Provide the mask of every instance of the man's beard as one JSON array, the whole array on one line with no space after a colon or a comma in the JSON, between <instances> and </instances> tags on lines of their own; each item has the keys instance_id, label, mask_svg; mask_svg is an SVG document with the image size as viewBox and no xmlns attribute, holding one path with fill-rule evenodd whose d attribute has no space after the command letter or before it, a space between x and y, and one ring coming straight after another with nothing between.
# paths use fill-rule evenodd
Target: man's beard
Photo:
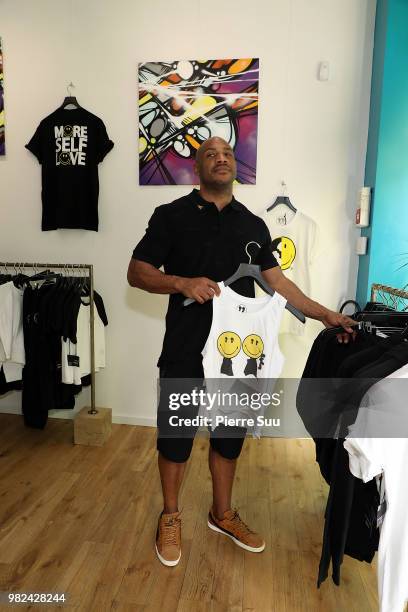
<instances>
[{"instance_id":1,"label":"man's beard","mask_svg":"<svg viewBox=\"0 0 408 612\"><path fill-rule=\"evenodd\" d=\"M220 190L230 189L231 188L236 177L231 173L229 176L224 179L221 177L217 177L213 175L208 178L201 179L201 183L206 187L211 189Z\"/></svg>"}]
</instances>

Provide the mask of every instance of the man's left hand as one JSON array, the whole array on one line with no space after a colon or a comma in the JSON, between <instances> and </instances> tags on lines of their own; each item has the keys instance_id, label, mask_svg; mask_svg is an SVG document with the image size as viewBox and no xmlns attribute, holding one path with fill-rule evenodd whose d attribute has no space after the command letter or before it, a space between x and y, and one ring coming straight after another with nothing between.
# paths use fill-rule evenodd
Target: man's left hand
<instances>
[{"instance_id":1,"label":"man's left hand","mask_svg":"<svg viewBox=\"0 0 408 612\"><path fill-rule=\"evenodd\" d=\"M339 343L348 343L350 339L354 340L356 336L356 331L354 331L352 326L356 326L356 322L348 316L332 311L328 311L322 321L326 328L335 327L343 327L346 332L337 334L337 338Z\"/></svg>"}]
</instances>

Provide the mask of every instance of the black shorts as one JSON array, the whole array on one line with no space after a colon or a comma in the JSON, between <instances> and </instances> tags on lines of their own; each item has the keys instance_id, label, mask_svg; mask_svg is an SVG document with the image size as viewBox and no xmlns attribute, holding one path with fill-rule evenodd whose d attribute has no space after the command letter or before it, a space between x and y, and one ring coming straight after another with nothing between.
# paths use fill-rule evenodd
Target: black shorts
<instances>
[{"instance_id":1,"label":"black shorts","mask_svg":"<svg viewBox=\"0 0 408 612\"><path fill-rule=\"evenodd\" d=\"M185 406L180 406L176 412L170 409L170 397L173 392L190 394L193 389L202 386L204 377L201 354L200 357L184 362L171 363L163 364L160 368L160 397L158 406L157 423L158 430L157 439L157 450L168 460L179 463L187 461L191 453L195 435L198 430L198 426L180 426L176 429L169 424L169 418L177 414L177 418L195 418L198 414L199 406L192 404ZM210 434L210 446L223 457L229 459L235 459L239 457L246 434L246 428L238 427L228 427L224 425L218 425ZM165 379L177 379L177 383L169 381Z\"/></svg>"}]
</instances>

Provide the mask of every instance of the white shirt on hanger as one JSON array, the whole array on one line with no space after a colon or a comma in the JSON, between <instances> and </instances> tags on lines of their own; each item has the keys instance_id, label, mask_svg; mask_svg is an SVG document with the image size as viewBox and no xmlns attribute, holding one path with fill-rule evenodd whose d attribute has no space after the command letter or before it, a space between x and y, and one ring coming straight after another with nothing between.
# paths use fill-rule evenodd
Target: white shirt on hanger
<instances>
[{"instance_id":1,"label":"white shirt on hanger","mask_svg":"<svg viewBox=\"0 0 408 612\"><path fill-rule=\"evenodd\" d=\"M275 379L279 377L284 361L278 342L279 327L287 299L275 292L273 296L267 295L256 298L242 296L220 282L220 295L213 298L213 316L210 331L202 353L204 373L207 393L217 393L221 384L223 392L267 393L272 394ZM245 407L235 405L221 404L205 415L212 417L212 427L214 428L216 414L227 414L232 418L245 416L254 419L265 412L266 406L257 407L255 411ZM256 425L247 429L258 437L261 427ZM203 409L200 414L206 414Z\"/></svg>"},{"instance_id":2,"label":"white shirt on hanger","mask_svg":"<svg viewBox=\"0 0 408 612\"><path fill-rule=\"evenodd\" d=\"M310 295L311 286L310 273L310 267L313 263L315 251L317 232L317 225L312 219L298 210L295 213L284 204L279 204L270 211L266 211L261 215L270 232L272 240L272 250L285 276L294 282L306 295ZM305 326L288 312L284 312L280 333L291 333L297 335L304 335ZM256 295L265 295L261 288L256 287Z\"/></svg>"},{"instance_id":3,"label":"white shirt on hanger","mask_svg":"<svg viewBox=\"0 0 408 612\"><path fill-rule=\"evenodd\" d=\"M91 370L90 331L90 308L89 304L81 303L78 314L77 321L77 343L72 343L69 339L61 341L62 349L62 383L81 385L81 378L90 374ZM94 341L95 363L95 373L106 366L105 328L97 310L96 306L94 306ZM68 365L68 355L73 355L79 357L79 366Z\"/></svg>"},{"instance_id":4,"label":"white shirt on hanger","mask_svg":"<svg viewBox=\"0 0 408 612\"><path fill-rule=\"evenodd\" d=\"M23 327L23 290L16 287L12 281L0 285L0 367L2 364L6 382L12 382L22 379L22 370L25 363L25 353Z\"/></svg>"}]
</instances>

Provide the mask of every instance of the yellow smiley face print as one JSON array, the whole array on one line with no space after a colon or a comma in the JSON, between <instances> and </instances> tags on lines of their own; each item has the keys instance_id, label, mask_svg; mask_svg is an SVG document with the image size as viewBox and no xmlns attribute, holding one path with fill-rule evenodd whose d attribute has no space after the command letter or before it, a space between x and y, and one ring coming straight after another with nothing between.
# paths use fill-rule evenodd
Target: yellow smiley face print
<instances>
[{"instance_id":1,"label":"yellow smiley face print","mask_svg":"<svg viewBox=\"0 0 408 612\"><path fill-rule=\"evenodd\" d=\"M264 344L260 336L256 334L249 334L244 340L242 344L243 350L245 354L249 357L253 359L257 359L263 354Z\"/></svg>"},{"instance_id":2,"label":"yellow smiley face print","mask_svg":"<svg viewBox=\"0 0 408 612\"><path fill-rule=\"evenodd\" d=\"M238 334L234 332L230 331L225 331L220 334L217 340L217 347L222 356L230 359L234 357L239 353L241 346L241 340Z\"/></svg>"},{"instance_id":3,"label":"yellow smiley face print","mask_svg":"<svg viewBox=\"0 0 408 612\"><path fill-rule=\"evenodd\" d=\"M286 270L290 268L296 257L296 247L294 243L291 238L284 236L275 239L272 243L272 250L274 253L282 270Z\"/></svg>"}]
</instances>

